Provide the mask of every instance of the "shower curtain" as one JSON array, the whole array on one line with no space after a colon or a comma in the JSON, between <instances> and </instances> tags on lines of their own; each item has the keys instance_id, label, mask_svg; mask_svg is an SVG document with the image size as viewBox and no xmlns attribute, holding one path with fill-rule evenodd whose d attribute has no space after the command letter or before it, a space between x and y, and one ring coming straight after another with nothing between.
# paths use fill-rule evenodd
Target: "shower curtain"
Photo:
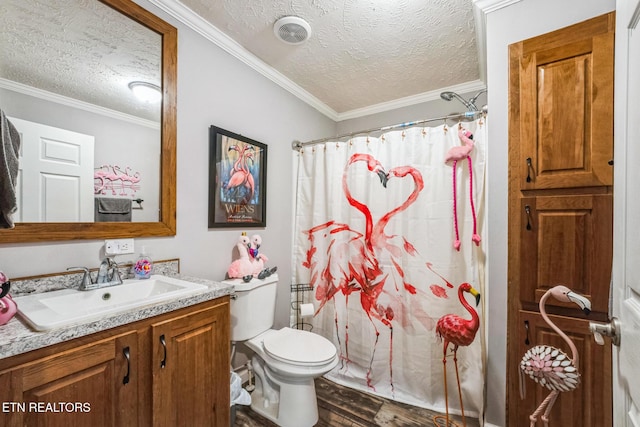
<instances>
[{"instance_id":1,"label":"shower curtain","mask_svg":"<svg viewBox=\"0 0 640 427\"><path fill-rule=\"evenodd\" d=\"M471 316L458 297L458 286L466 282L482 293L481 273L482 247L472 242L475 214L482 216L487 124L485 116L473 122L433 127L415 127L386 133L378 137L362 136L343 142L331 142L302 148L298 154L294 233L293 283L310 285L303 302L313 303L315 314L309 321L313 331L331 340L339 351L340 364L326 376L337 383L403 402L441 412L445 411L443 371L443 340L436 334L436 323L443 315L454 314L468 320ZM484 371L482 344L482 303L477 308L473 298L465 294L470 306L480 314L480 329L471 345L459 347L457 354L465 415L480 418L483 409ZM472 132L474 145L468 160L458 161L456 167L444 161L449 149L463 145L458 133L461 127ZM451 347L446 354L449 413L461 413ZM457 222L461 244L458 252L452 244L456 238L453 189L455 175Z\"/></svg>"}]
</instances>

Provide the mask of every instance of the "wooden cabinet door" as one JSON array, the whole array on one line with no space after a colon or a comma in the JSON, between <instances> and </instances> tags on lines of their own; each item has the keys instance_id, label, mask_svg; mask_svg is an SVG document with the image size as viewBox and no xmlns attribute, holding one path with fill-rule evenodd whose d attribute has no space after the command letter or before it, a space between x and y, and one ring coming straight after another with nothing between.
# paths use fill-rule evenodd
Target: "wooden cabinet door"
<instances>
[{"instance_id":1,"label":"wooden cabinet door","mask_svg":"<svg viewBox=\"0 0 640 427\"><path fill-rule=\"evenodd\" d=\"M153 394L152 399L152 418L154 426L225 426L229 424L230 410L230 353L230 327L229 304L226 302L213 307L206 308L151 325Z\"/></svg>"},{"instance_id":2,"label":"wooden cabinet door","mask_svg":"<svg viewBox=\"0 0 640 427\"><path fill-rule=\"evenodd\" d=\"M137 336L134 332L116 337L103 340L29 362L1 374L0 381L2 388L3 401L15 403L11 410L0 413L0 425L7 426L77 427L92 426L135 426L137 422L137 372L135 362L137 355ZM125 349L128 349L129 361L125 355ZM123 381L128 374L129 381Z\"/></svg>"},{"instance_id":3,"label":"wooden cabinet door","mask_svg":"<svg viewBox=\"0 0 640 427\"><path fill-rule=\"evenodd\" d=\"M524 306L530 309L537 309L537 304L544 293L553 286L562 284L589 298L592 303L592 311L604 313L608 312L608 297L611 277L613 228L612 224L613 202L611 194L582 194L574 195L525 197L521 199L520 242L521 246L520 275L520 298ZM578 310L574 304L558 302L551 297L547 304Z\"/></svg>"},{"instance_id":4,"label":"wooden cabinet door","mask_svg":"<svg viewBox=\"0 0 640 427\"><path fill-rule=\"evenodd\" d=\"M522 189L564 188L606 185L612 185L613 135L614 14L610 13L560 30L511 45L510 50L512 66L511 90L512 96L510 107L512 113L518 114L519 154L516 166L520 171L520 184Z\"/></svg>"},{"instance_id":5,"label":"wooden cabinet door","mask_svg":"<svg viewBox=\"0 0 640 427\"><path fill-rule=\"evenodd\" d=\"M576 346L579 354L578 368L581 375L581 383L574 391L561 393L551 411L549 425L567 427L599 427L612 425L612 405L611 387L605 379L611 379L611 346L608 339L604 347L596 344L588 328L588 321L569 317L549 315L551 321L567 334ZM538 312L520 311L518 327L519 355L523 356L528 349L537 345L549 345L560 349L571 357L571 351L565 342L542 318ZM510 420L510 425L519 426L528 426L530 415L551 391L537 384L527 376L523 379L527 396L516 405L516 420ZM538 422L542 426L541 417Z\"/></svg>"},{"instance_id":6,"label":"wooden cabinet door","mask_svg":"<svg viewBox=\"0 0 640 427\"><path fill-rule=\"evenodd\" d=\"M508 280L509 284L507 377L508 399L508 426L513 427L529 425L528 416L542 400L541 392L523 402L518 397L519 364L525 350L524 318L529 324L530 343L562 344L558 336L539 321L538 302L549 287L562 284L590 298L593 310L589 320L607 321L612 258L613 71L615 16L613 12L568 27L509 45L509 230ZM548 310L559 317L559 326L579 342L578 349L584 359L582 388L564 396L555 404L550 425L611 427L611 348L596 347L580 311L573 306L549 300Z\"/></svg>"}]
</instances>

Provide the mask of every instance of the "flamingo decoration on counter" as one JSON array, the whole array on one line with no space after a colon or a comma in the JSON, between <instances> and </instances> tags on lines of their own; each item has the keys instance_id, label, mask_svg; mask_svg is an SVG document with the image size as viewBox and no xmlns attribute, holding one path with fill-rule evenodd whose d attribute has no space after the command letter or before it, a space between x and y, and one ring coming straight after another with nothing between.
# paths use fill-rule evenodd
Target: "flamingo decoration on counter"
<instances>
[{"instance_id":1,"label":"flamingo decoration on counter","mask_svg":"<svg viewBox=\"0 0 640 427\"><path fill-rule=\"evenodd\" d=\"M540 414L545 427L549 426L549 414L560 392L565 392L573 390L579 385L580 375L578 371L579 357L576 346L565 333L560 330L549 318L545 309L546 300L552 295L556 300L563 302L572 302L576 304L588 315L591 310L591 303L587 298L574 292L561 284L548 290L541 298L539 304L540 313L545 321L568 345L572 354L571 358L558 348L545 345L539 345L527 350L520 364L521 374L521 397L524 398L523 375L526 374L539 384L552 391L530 416L530 427L534 427Z\"/></svg>"},{"instance_id":2,"label":"flamingo decoration on counter","mask_svg":"<svg viewBox=\"0 0 640 427\"><path fill-rule=\"evenodd\" d=\"M449 314L445 315L438 320L436 327L436 331L439 337L444 340L443 351L443 361L444 383L446 414L446 426L450 426L448 404L448 392L447 387L446 364L447 351L450 344L453 345L453 355L463 423L466 427L466 422L458 369L457 358L457 351L460 346L469 346L474 340L479 327L479 317L476 311L466 300L464 294L469 293L475 297L477 306L480 300L480 293L468 283L462 283L458 289L458 296L461 303L471 316L471 319L466 319L454 314Z\"/></svg>"},{"instance_id":3,"label":"flamingo decoration on counter","mask_svg":"<svg viewBox=\"0 0 640 427\"><path fill-rule=\"evenodd\" d=\"M447 153L445 159L445 163L453 161L453 205L454 225L455 233L454 248L459 252L461 244L459 234L457 215L457 195L456 172L456 167L459 160L467 159L468 163L470 184L469 187L469 195L473 221L473 231L472 240L476 245L479 245L481 238L477 232L477 222L474 202L473 199L473 174L472 161L470 154L474 147L473 136L470 131L460 128L458 134L463 145L452 147Z\"/></svg>"}]
</instances>

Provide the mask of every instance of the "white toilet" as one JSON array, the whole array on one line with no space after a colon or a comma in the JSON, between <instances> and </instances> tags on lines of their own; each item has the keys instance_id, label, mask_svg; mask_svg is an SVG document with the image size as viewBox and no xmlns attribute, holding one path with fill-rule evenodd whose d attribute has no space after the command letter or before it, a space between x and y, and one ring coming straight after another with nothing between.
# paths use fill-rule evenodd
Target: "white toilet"
<instances>
[{"instance_id":1,"label":"white toilet","mask_svg":"<svg viewBox=\"0 0 640 427\"><path fill-rule=\"evenodd\" d=\"M311 427L319 421L314 379L327 373L338 364L337 348L327 339L314 333L285 327L279 330L271 329L274 321L275 303L278 280L277 273L262 280L254 279L247 283L239 279L228 280L224 283L234 284L236 297L231 302L231 342L243 342L256 353L252 360L255 376L255 388L251 396L251 409L282 427Z\"/></svg>"}]
</instances>

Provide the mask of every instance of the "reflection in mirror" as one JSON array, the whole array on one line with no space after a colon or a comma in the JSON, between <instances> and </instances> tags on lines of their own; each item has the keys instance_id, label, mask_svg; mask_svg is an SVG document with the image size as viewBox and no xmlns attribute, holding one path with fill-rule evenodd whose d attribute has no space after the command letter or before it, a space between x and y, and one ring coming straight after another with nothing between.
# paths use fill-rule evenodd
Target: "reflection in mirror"
<instances>
[{"instance_id":1,"label":"reflection in mirror","mask_svg":"<svg viewBox=\"0 0 640 427\"><path fill-rule=\"evenodd\" d=\"M3 0L0 6L0 107L22 134L22 143L18 184L18 211L14 216L16 229L0 231L0 241L25 241L136 236L175 235L175 157L176 29L129 0L46 0ZM162 94L160 101L139 101L130 88L132 82L142 82L146 87L157 87Z\"/></svg>"},{"instance_id":2,"label":"reflection in mirror","mask_svg":"<svg viewBox=\"0 0 640 427\"><path fill-rule=\"evenodd\" d=\"M18 181L18 210L14 217L14 222L154 221L158 221L159 191L160 115L160 100L149 102L139 100L130 89L132 83L139 82L158 88L161 83L161 35L128 18L110 7L94 0L49 0L46 8L37 0L4 0L0 21L3 37L0 53L0 76L3 80L2 107L22 136L21 166ZM145 202L132 204L131 199Z\"/></svg>"}]
</instances>

